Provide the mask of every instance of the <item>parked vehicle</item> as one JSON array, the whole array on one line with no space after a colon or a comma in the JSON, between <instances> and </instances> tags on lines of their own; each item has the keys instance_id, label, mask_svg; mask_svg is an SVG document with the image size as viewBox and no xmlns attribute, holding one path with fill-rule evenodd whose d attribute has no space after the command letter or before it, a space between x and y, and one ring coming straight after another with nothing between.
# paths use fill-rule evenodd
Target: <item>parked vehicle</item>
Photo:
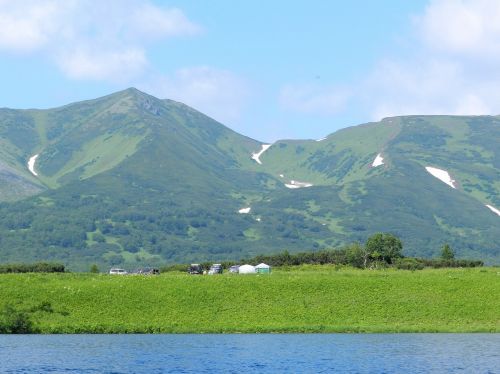
<instances>
[{"instance_id":1,"label":"parked vehicle","mask_svg":"<svg viewBox=\"0 0 500 374\"><path fill-rule=\"evenodd\" d=\"M146 275L159 275L160 273L159 269L146 267L147 268L142 268L137 270L135 273L135 274Z\"/></svg>"},{"instance_id":2,"label":"parked vehicle","mask_svg":"<svg viewBox=\"0 0 500 374\"><path fill-rule=\"evenodd\" d=\"M221 264L213 264L210 268L208 273L209 275L218 274L222 274L223 272L223 268Z\"/></svg>"},{"instance_id":3,"label":"parked vehicle","mask_svg":"<svg viewBox=\"0 0 500 374\"><path fill-rule=\"evenodd\" d=\"M109 272L109 274L116 275L125 275L129 273L125 270L120 268L111 268Z\"/></svg>"},{"instance_id":4,"label":"parked vehicle","mask_svg":"<svg viewBox=\"0 0 500 374\"><path fill-rule=\"evenodd\" d=\"M239 265L234 265L230 267L229 272L232 273L239 273Z\"/></svg>"},{"instance_id":5,"label":"parked vehicle","mask_svg":"<svg viewBox=\"0 0 500 374\"><path fill-rule=\"evenodd\" d=\"M199 264L191 264L188 269L188 273L190 274L199 275L203 274L203 269L201 265Z\"/></svg>"}]
</instances>

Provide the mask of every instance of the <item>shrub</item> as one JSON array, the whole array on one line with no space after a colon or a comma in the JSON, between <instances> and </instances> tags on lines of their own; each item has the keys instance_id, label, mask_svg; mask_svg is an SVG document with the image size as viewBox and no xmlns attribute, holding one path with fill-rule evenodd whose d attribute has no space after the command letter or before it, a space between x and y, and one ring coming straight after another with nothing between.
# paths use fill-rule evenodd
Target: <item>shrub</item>
<instances>
[{"instance_id":1,"label":"shrub","mask_svg":"<svg viewBox=\"0 0 500 374\"><path fill-rule=\"evenodd\" d=\"M61 273L65 272L65 265L57 263L41 262L30 264L4 264L0 265L0 273L57 273Z\"/></svg>"},{"instance_id":2,"label":"shrub","mask_svg":"<svg viewBox=\"0 0 500 374\"><path fill-rule=\"evenodd\" d=\"M65 271L65 267L63 264L55 263L40 262L38 263L33 264L33 268L32 272L53 273L62 273Z\"/></svg>"},{"instance_id":3,"label":"shrub","mask_svg":"<svg viewBox=\"0 0 500 374\"><path fill-rule=\"evenodd\" d=\"M477 260L458 260L454 259L450 260L438 259L427 259L421 258L417 259L426 266L436 268L447 268L447 267L451 268L464 267L468 268L477 267L481 267L484 265L483 261Z\"/></svg>"},{"instance_id":4,"label":"shrub","mask_svg":"<svg viewBox=\"0 0 500 374\"><path fill-rule=\"evenodd\" d=\"M185 264L174 264L172 265L166 265L160 268L160 272L162 273L167 272L187 272L189 265Z\"/></svg>"},{"instance_id":5,"label":"shrub","mask_svg":"<svg viewBox=\"0 0 500 374\"><path fill-rule=\"evenodd\" d=\"M92 237L93 241L101 243L104 243L106 241L105 236L100 233L96 232L98 233L94 233Z\"/></svg>"},{"instance_id":6,"label":"shrub","mask_svg":"<svg viewBox=\"0 0 500 374\"><path fill-rule=\"evenodd\" d=\"M99 273L99 269L97 265L95 264L93 264L90 268L90 273L94 273L95 274Z\"/></svg>"},{"instance_id":7,"label":"shrub","mask_svg":"<svg viewBox=\"0 0 500 374\"><path fill-rule=\"evenodd\" d=\"M9 304L5 305L0 313L0 334L26 334L36 332L32 322L27 312L18 311L16 308Z\"/></svg>"},{"instance_id":8,"label":"shrub","mask_svg":"<svg viewBox=\"0 0 500 374\"><path fill-rule=\"evenodd\" d=\"M397 259L394 264L397 269L410 270L421 270L425 267L423 263L417 259L415 258L400 258L402 259Z\"/></svg>"}]
</instances>

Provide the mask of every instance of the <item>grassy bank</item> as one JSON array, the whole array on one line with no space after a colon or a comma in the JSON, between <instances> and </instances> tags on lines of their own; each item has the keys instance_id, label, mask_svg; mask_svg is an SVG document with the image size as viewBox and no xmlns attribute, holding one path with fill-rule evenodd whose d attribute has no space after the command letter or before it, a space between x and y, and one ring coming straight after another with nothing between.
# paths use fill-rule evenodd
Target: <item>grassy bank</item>
<instances>
[{"instance_id":1,"label":"grassy bank","mask_svg":"<svg viewBox=\"0 0 500 374\"><path fill-rule=\"evenodd\" d=\"M417 271L340 269L330 266L309 266L300 268L276 270L271 276L242 276L226 274L221 276L191 276L174 272L157 276L119 276L80 274L0 274L0 307L8 303L19 310L32 311L30 317L42 333L118 333L145 332L149 333L270 332L500 332L500 268L464 269L442 269Z\"/></svg>"}]
</instances>

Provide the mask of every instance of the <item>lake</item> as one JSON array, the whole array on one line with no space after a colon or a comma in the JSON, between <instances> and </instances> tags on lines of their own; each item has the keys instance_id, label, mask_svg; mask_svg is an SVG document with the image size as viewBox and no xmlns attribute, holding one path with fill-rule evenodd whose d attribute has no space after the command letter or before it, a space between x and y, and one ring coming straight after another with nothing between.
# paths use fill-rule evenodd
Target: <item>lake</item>
<instances>
[{"instance_id":1,"label":"lake","mask_svg":"<svg viewBox=\"0 0 500 374\"><path fill-rule=\"evenodd\" d=\"M318 373L342 372L349 373L500 373L500 334L230 334L226 335L0 335L0 373L170 373L213 372Z\"/></svg>"}]
</instances>

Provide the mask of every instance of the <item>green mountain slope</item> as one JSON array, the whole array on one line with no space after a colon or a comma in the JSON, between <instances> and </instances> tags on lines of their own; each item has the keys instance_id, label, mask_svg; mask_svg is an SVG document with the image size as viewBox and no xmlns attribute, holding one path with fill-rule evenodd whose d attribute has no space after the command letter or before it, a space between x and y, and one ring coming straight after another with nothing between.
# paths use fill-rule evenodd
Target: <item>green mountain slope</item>
<instances>
[{"instance_id":1,"label":"green mountain slope","mask_svg":"<svg viewBox=\"0 0 500 374\"><path fill-rule=\"evenodd\" d=\"M341 130L322 140L283 140L266 147L261 143L238 134L200 113L180 103L157 99L133 88L104 97L49 110L0 110L0 209L0 254L2 261L59 260L76 269L85 269L90 264L138 266L144 264L231 259L269 252L314 250L342 245L355 240L363 241L374 232L385 231L399 235L404 241L407 255L436 256L442 243L449 242L460 256L478 258L500 263L500 246L495 240L500 233L500 216L487 206L500 208L500 156L497 144L500 139L500 119L493 117L411 116L393 118ZM448 185L430 173L430 167L455 180ZM28 168L28 161L36 155L33 175Z\"/></svg>"}]
</instances>

